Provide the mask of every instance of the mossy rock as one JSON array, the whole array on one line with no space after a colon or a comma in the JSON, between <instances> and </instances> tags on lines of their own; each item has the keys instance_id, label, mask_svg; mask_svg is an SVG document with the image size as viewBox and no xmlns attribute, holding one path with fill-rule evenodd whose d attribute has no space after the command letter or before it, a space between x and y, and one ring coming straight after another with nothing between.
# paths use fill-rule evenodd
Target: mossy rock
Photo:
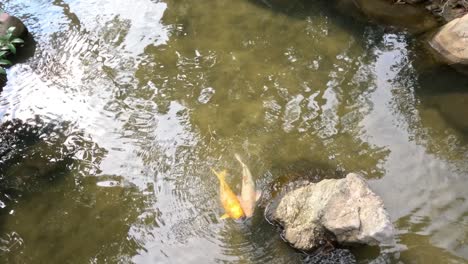
<instances>
[{"instance_id":1,"label":"mossy rock","mask_svg":"<svg viewBox=\"0 0 468 264\"><path fill-rule=\"evenodd\" d=\"M17 38L21 38L26 36L28 32L27 29L21 20L14 16L12 16L6 13L1 13L0 16L0 36L2 36L6 34L7 30L11 27L15 27L15 29L13 33L13 37Z\"/></svg>"}]
</instances>

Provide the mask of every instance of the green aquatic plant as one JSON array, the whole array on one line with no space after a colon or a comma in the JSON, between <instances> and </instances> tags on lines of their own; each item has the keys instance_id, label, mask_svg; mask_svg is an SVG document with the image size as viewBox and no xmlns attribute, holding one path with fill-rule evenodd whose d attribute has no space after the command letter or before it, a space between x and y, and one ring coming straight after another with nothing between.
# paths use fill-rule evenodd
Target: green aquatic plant
<instances>
[{"instance_id":1,"label":"green aquatic plant","mask_svg":"<svg viewBox=\"0 0 468 264\"><path fill-rule=\"evenodd\" d=\"M9 27L5 35L1 36L0 37L0 74L6 74L5 68L4 67L12 64L11 63L8 59L7 61L6 57L11 53L12 54L16 54L16 49L15 44L21 44L25 42L22 39L14 37L13 34L15 27Z\"/></svg>"}]
</instances>

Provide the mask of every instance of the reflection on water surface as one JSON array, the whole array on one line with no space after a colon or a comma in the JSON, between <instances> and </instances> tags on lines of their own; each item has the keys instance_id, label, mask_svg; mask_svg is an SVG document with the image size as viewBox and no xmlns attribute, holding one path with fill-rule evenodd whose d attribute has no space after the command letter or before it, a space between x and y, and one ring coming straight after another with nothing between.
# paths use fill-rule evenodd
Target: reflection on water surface
<instances>
[{"instance_id":1,"label":"reflection on water surface","mask_svg":"<svg viewBox=\"0 0 468 264\"><path fill-rule=\"evenodd\" d=\"M420 43L406 33L385 32L383 28L354 20L337 12L331 3L323 1L297 1L285 7L276 2L270 7L254 1L104 1L43 1L9 0L0 4L2 8L24 19L37 42L35 56L9 69L9 82L0 95L0 118L33 120L37 114L44 123L68 123L61 135L66 145L79 145L81 150L72 153L70 168L59 172L62 176L34 191L22 193L1 215L1 256L11 262L84 262L189 263L193 262L274 263L300 262L300 255L285 245L274 228L265 222L261 208L247 224L221 220L216 178L209 171L209 167L228 168L234 176L228 179L235 189L240 188L240 171L232 154L237 151L245 157L260 186L267 191L271 184L320 164L332 171L363 173L384 200L398 230L398 246L385 253L366 248L354 250L362 263L377 259L388 262L441 263L463 263L468 259L466 181L468 152L466 123L463 119L468 107L459 99L455 105L449 103L466 96L467 78L435 65L420 66ZM83 135L87 141L68 142L64 139L76 134ZM38 143L29 147L39 153L46 147ZM48 135L43 141L52 142Z\"/></svg>"}]
</instances>

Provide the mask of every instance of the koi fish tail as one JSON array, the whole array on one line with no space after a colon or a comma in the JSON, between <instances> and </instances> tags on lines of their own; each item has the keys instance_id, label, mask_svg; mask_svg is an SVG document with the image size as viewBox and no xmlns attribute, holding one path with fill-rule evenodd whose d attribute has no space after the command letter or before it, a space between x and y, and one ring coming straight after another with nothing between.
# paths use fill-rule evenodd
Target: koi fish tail
<instances>
[{"instance_id":1,"label":"koi fish tail","mask_svg":"<svg viewBox=\"0 0 468 264\"><path fill-rule=\"evenodd\" d=\"M241 165L242 166L244 166L242 167L246 166L243 162L239 154L235 153L234 155L235 157Z\"/></svg>"}]
</instances>

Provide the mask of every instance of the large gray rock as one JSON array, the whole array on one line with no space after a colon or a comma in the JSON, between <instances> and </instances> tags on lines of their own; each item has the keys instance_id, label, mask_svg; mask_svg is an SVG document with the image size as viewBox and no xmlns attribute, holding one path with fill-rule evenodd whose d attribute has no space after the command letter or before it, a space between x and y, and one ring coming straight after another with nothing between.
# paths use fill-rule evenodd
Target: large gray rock
<instances>
[{"instance_id":1,"label":"large gray rock","mask_svg":"<svg viewBox=\"0 0 468 264\"><path fill-rule=\"evenodd\" d=\"M320 246L320 241L328 240L331 233L338 243L346 244L355 243L373 245L392 244L394 236L394 229L380 197L371 191L364 179L359 175L352 173L341 179L324 180L314 184L312 183L294 190L286 194L278 200L271 203L266 210L266 214L269 220L280 224L283 228L283 238L299 250L310 250Z\"/></svg>"},{"instance_id":2,"label":"large gray rock","mask_svg":"<svg viewBox=\"0 0 468 264\"><path fill-rule=\"evenodd\" d=\"M2 36L6 34L7 30L11 27L15 27L15 29L13 33L13 37L23 37L27 34L27 30L25 26L20 19L17 18L6 13L1 13L0 16L0 36Z\"/></svg>"},{"instance_id":3,"label":"large gray rock","mask_svg":"<svg viewBox=\"0 0 468 264\"><path fill-rule=\"evenodd\" d=\"M453 20L441 28L433 37L429 42L431 46L444 61L465 73L468 73L468 14Z\"/></svg>"}]
</instances>

